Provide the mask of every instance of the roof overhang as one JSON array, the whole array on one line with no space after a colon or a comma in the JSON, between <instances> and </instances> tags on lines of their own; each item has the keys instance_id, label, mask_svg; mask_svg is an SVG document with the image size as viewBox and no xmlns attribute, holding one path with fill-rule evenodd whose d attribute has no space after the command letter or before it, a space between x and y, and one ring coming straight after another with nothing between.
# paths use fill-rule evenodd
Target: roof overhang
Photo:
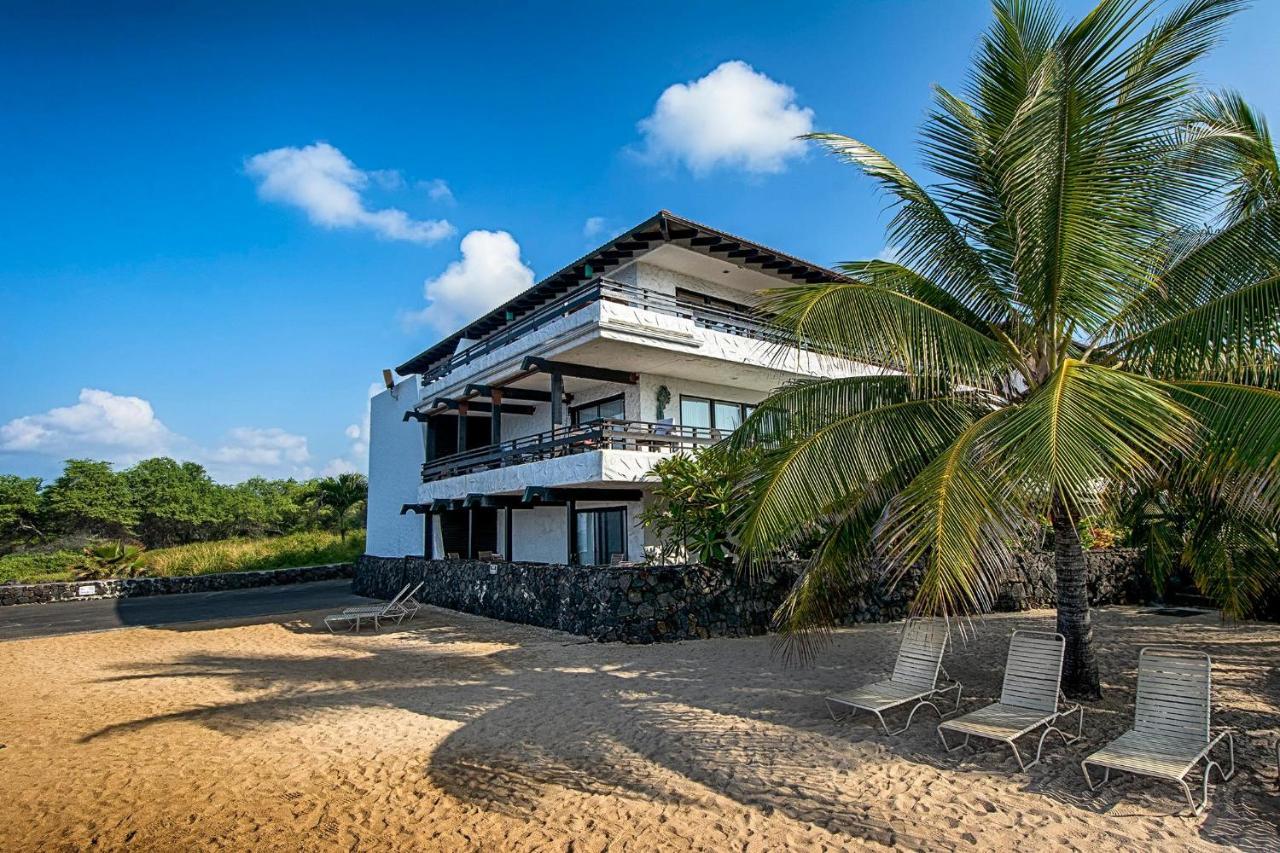
<instances>
[{"instance_id":1,"label":"roof overhang","mask_svg":"<svg viewBox=\"0 0 1280 853\"><path fill-rule=\"evenodd\" d=\"M479 340L533 309L559 297L584 283L626 264L663 245L672 244L714 257L727 263L758 271L787 283L814 283L822 281L848 281L847 277L832 270L673 214L663 210L553 274L399 366L395 369L401 376L426 372L453 354L461 340Z\"/></svg>"}]
</instances>

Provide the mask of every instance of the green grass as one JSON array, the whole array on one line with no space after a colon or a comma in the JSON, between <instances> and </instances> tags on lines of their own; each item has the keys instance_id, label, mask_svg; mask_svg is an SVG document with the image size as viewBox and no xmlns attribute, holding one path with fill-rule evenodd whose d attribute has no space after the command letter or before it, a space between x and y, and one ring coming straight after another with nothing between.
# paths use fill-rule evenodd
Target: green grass
<instances>
[{"instance_id":1,"label":"green grass","mask_svg":"<svg viewBox=\"0 0 1280 853\"><path fill-rule=\"evenodd\" d=\"M363 531L348 534L344 543L336 534L324 532L308 532L273 538L235 539L198 543L144 552L145 574L149 576L188 576L224 572L265 570L354 561L364 550L365 539ZM0 582L34 583L75 580L73 566L81 555L70 551L59 551L51 554L17 554L0 557Z\"/></svg>"}]
</instances>

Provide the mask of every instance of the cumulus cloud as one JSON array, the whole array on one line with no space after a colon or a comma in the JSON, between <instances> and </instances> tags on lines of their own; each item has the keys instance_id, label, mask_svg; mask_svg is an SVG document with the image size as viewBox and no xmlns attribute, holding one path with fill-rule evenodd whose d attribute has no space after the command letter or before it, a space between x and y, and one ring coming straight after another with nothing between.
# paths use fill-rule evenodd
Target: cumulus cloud
<instances>
[{"instance_id":1,"label":"cumulus cloud","mask_svg":"<svg viewBox=\"0 0 1280 853\"><path fill-rule=\"evenodd\" d=\"M593 216L587 219L583 226L583 235L588 238L593 238L598 236L605 231L606 223L605 217Z\"/></svg>"},{"instance_id":2,"label":"cumulus cloud","mask_svg":"<svg viewBox=\"0 0 1280 853\"><path fill-rule=\"evenodd\" d=\"M532 285L535 273L521 260L520 246L510 234L504 231L490 231L476 230L468 233L460 242L461 259L450 263L443 273L424 282L424 294L430 305L424 309L406 314L404 318L408 325L428 325L440 331L449 332L509 299Z\"/></svg>"},{"instance_id":3,"label":"cumulus cloud","mask_svg":"<svg viewBox=\"0 0 1280 853\"><path fill-rule=\"evenodd\" d=\"M254 475L310 477L313 472L306 464L310 457L307 438L278 428L237 427L229 431L221 442L210 448L169 429L156 415L152 404L143 398L119 395L104 390L85 388L80 391L77 404L51 409L43 413L15 418L0 426L0 451L66 458L73 457L100 458L124 466L152 456L168 456L205 465L216 479L230 482Z\"/></svg>"},{"instance_id":4,"label":"cumulus cloud","mask_svg":"<svg viewBox=\"0 0 1280 853\"><path fill-rule=\"evenodd\" d=\"M156 416L150 402L138 397L117 395L105 390L85 388L80 391L77 404L53 408L41 414L18 417L0 427L0 450L58 455L68 453L109 452L129 459L167 452L179 439Z\"/></svg>"},{"instance_id":5,"label":"cumulus cloud","mask_svg":"<svg viewBox=\"0 0 1280 853\"><path fill-rule=\"evenodd\" d=\"M320 470L323 476L335 476L339 474L355 472L363 473L368 471L368 459L370 428L370 409L366 400L361 423L349 425L344 432L350 443L350 449L346 455L332 459ZM367 397L371 398L383 391L385 386L379 382L374 382L369 385Z\"/></svg>"},{"instance_id":6,"label":"cumulus cloud","mask_svg":"<svg viewBox=\"0 0 1280 853\"><path fill-rule=\"evenodd\" d=\"M814 112L795 103L796 93L791 87L773 80L739 60L725 62L700 79L668 87L659 98L652 114L637 124L645 140L641 154L651 160L684 164L696 175L704 174L719 166L736 167L752 173L775 173L784 170L787 160L804 154L804 143L795 137L812 131Z\"/></svg>"},{"instance_id":7,"label":"cumulus cloud","mask_svg":"<svg viewBox=\"0 0 1280 853\"><path fill-rule=\"evenodd\" d=\"M402 210L394 208L369 209L361 192L372 182L385 187L398 185L402 180L396 171L367 172L360 169L337 148L325 142L318 142L302 148L283 147L252 156L245 163L246 172L258 181L258 194L264 200L292 205L304 211L312 223L327 228L364 228L385 239L429 244L451 236L456 230L446 220L415 220Z\"/></svg>"},{"instance_id":8,"label":"cumulus cloud","mask_svg":"<svg viewBox=\"0 0 1280 853\"><path fill-rule=\"evenodd\" d=\"M434 201L452 204L456 201L453 193L447 182L442 179L437 178L429 181L422 181L418 183L418 187L426 192L429 198Z\"/></svg>"},{"instance_id":9,"label":"cumulus cloud","mask_svg":"<svg viewBox=\"0 0 1280 853\"><path fill-rule=\"evenodd\" d=\"M257 468L275 468L288 464L299 465L306 462L310 457L307 438L278 428L237 427L229 431L227 442L214 449L209 455L210 461Z\"/></svg>"}]
</instances>

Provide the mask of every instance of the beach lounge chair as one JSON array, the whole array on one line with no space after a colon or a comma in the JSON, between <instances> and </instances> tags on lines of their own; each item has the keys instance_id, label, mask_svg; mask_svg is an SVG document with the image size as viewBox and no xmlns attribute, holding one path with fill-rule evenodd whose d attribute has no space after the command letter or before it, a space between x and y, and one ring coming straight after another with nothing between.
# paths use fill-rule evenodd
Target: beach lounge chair
<instances>
[{"instance_id":1,"label":"beach lounge chair","mask_svg":"<svg viewBox=\"0 0 1280 853\"><path fill-rule=\"evenodd\" d=\"M906 622L893 672L890 678L825 698L827 708L833 719L838 719L835 708L850 708L849 717L859 709L875 713L886 734L894 735L906 731L918 709L926 705L934 709L941 717L947 716L931 700L951 691L955 691L955 708L959 706L962 686L948 676L941 662L949 637L949 630L945 621L912 619ZM890 731L883 717L883 712L911 702L915 702L902 729ZM952 684L940 690L937 686L939 673Z\"/></svg>"},{"instance_id":2,"label":"beach lounge chair","mask_svg":"<svg viewBox=\"0 0 1280 853\"><path fill-rule=\"evenodd\" d=\"M425 581L419 583L400 601L400 606L404 613L404 617L411 621L422 608L424 605L417 597L421 590L425 585Z\"/></svg>"},{"instance_id":3,"label":"beach lounge chair","mask_svg":"<svg viewBox=\"0 0 1280 853\"><path fill-rule=\"evenodd\" d=\"M1229 780L1235 773L1233 734L1227 729L1213 736L1210 729L1211 659L1208 654L1179 648L1151 646L1140 650L1134 727L1080 763L1090 790L1096 789L1087 765L1103 766L1105 773L1099 785L1107 783L1112 769L1174 781L1180 784L1194 814L1199 815L1207 805L1208 787L1212 770L1217 768L1221 781ZM1205 760L1202 801L1197 807L1185 778L1201 760ZM1209 758L1210 753L1225 737L1227 741L1231 768L1225 772L1218 762Z\"/></svg>"},{"instance_id":4,"label":"beach lounge chair","mask_svg":"<svg viewBox=\"0 0 1280 853\"><path fill-rule=\"evenodd\" d=\"M1039 762L1045 738L1055 730L1068 745L1079 739L1082 733L1082 707L1076 703L1062 710L1060 684L1065 638L1059 633L1017 630L1011 638L1000 701L938 725L938 732L946 751L951 752L967 744L971 735L1001 741L1009 745L1020 768L1024 772ZM1046 727L1038 743L1035 759L1028 764L1024 763L1015 743L1018 738L1042 726ZM1056 724L1072 713L1079 715L1077 733L1073 738ZM950 730L964 735L964 742L953 747L948 745L944 731Z\"/></svg>"},{"instance_id":5,"label":"beach lounge chair","mask_svg":"<svg viewBox=\"0 0 1280 853\"><path fill-rule=\"evenodd\" d=\"M364 605L346 608L340 613L326 616L324 620L327 628L333 633L335 625L346 622L352 630L358 631L363 622L371 621L377 629L381 620L386 619L402 620L406 614L401 604L412 584L406 584L392 599L382 604Z\"/></svg>"}]
</instances>

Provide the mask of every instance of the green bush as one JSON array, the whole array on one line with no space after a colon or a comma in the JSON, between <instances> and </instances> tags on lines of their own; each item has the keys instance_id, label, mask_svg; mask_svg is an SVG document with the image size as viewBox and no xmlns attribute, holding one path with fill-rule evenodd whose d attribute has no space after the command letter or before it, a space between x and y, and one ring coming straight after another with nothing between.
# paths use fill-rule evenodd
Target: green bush
<instances>
[{"instance_id":1,"label":"green bush","mask_svg":"<svg viewBox=\"0 0 1280 853\"><path fill-rule=\"evenodd\" d=\"M84 556L74 551L62 550L49 553L11 554L0 557L0 583L14 582L21 583L31 583L69 581L74 579L74 567L80 563Z\"/></svg>"}]
</instances>

